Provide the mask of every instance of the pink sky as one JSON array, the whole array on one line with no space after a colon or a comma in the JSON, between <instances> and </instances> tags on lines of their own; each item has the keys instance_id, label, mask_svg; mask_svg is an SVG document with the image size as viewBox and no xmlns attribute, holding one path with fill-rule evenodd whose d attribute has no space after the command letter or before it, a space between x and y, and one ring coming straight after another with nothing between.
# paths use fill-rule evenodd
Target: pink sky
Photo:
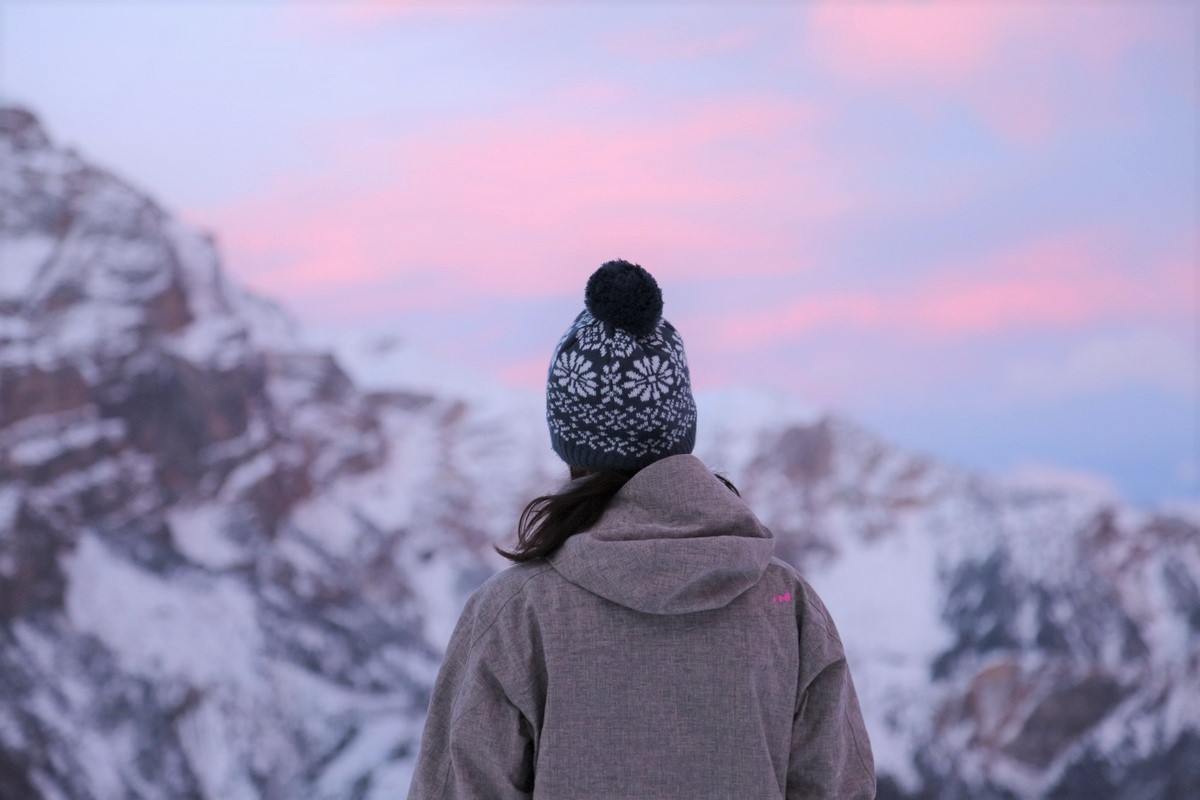
<instances>
[{"instance_id":1,"label":"pink sky","mask_svg":"<svg viewBox=\"0 0 1200 800\"><path fill-rule=\"evenodd\" d=\"M264 3L222 11L185 2L155 10L16 6L6 15L4 88L63 126L111 167L152 191L191 222L214 231L232 274L322 326L393 325L412 346L532 388L543 379L548 350L581 305L583 281L604 260L621 256L647 266L664 284L668 317L682 330L701 385L766 383L854 414L901 436L941 436L938 420L1062 420L1064 431L1081 418L1068 404L1094 410L1093 426L1036 454L1088 468L1088 443L1119 419L1160 417L1161 425L1145 430L1137 470L1186 471L1195 390L1182 391L1177 375L1194 371L1197 104L1194 83L1196 8L1187 5L902 3L732 6L550 6L498 3ZM939 446L999 464L1001 445L974 451L947 433ZM1076 376L1048 394L1027 378L1058 374ZM93 66L81 80L55 65L83 57ZM1090 469L1123 469L1097 456Z\"/></svg>"}]
</instances>

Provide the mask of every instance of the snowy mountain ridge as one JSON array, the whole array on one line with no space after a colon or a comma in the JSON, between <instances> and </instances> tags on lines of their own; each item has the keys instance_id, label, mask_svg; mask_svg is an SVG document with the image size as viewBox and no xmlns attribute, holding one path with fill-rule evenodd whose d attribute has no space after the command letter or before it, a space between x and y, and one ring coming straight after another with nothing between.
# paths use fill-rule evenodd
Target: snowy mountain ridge
<instances>
[{"instance_id":1,"label":"snowy mountain ridge","mask_svg":"<svg viewBox=\"0 0 1200 800\"><path fill-rule=\"evenodd\" d=\"M187 230L143 194L54 144L32 113L7 105L0 114L0 798L387 798L404 795L438 658L466 596L501 563L489 544L509 536L523 502L560 481L563 471L547 444L540 396L448 387L401 346L378 340L326 352L282 310L227 280L212 238ZM849 420L785 397L743 391L701 396L699 456L731 477L777 537L777 552L809 575L841 628L876 752L882 798L1185 798L1200 784L1200 520L1182 509L1134 510L1089 487L987 477L903 451Z\"/></svg>"}]
</instances>

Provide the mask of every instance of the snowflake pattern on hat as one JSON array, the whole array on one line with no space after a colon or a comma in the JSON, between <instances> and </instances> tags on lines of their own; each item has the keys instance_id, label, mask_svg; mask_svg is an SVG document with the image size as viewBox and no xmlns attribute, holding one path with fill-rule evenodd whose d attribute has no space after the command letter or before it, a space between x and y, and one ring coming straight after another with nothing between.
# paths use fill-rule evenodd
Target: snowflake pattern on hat
<instances>
[{"instance_id":1,"label":"snowflake pattern on hat","mask_svg":"<svg viewBox=\"0 0 1200 800\"><path fill-rule=\"evenodd\" d=\"M554 449L571 466L636 470L660 458L692 451L695 436L696 411L682 338L670 323L660 318L656 328L640 337L601 321L585 310L561 339L551 361L547 385L547 420Z\"/></svg>"},{"instance_id":2,"label":"snowflake pattern on hat","mask_svg":"<svg viewBox=\"0 0 1200 800\"><path fill-rule=\"evenodd\" d=\"M597 320L585 310L576 324L576 333L580 349L584 351L598 351L601 358L610 358L617 359L630 357L637 346L633 336L624 330L613 328L610 333L605 324Z\"/></svg>"},{"instance_id":3,"label":"snowflake pattern on hat","mask_svg":"<svg viewBox=\"0 0 1200 800\"><path fill-rule=\"evenodd\" d=\"M569 393L584 396L594 396L596 392L596 372L592 370L593 363L576 352L564 352L556 359L552 372L559 386L564 387Z\"/></svg>"},{"instance_id":4,"label":"snowflake pattern on hat","mask_svg":"<svg viewBox=\"0 0 1200 800\"><path fill-rule=\"evenodd\" d=\"M633 361L633 369L625 373L629 379L623 384L623 388L629 390L629 396L644 402L651 399L657 400L668 391L675 381L672 367L658 355L654 355Z\"/></svg>"}]
</instances>

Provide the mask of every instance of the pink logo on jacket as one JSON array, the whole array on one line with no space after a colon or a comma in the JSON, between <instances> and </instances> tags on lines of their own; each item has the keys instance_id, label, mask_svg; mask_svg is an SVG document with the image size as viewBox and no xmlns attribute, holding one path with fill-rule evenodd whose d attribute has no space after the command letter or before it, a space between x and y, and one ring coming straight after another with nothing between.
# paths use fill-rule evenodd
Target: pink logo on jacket
<instances>
[{"instance_id":1,"label":"pink logo on jacket","mask_svg":"<svg viewBox=\"0 0 1200 800\"><path fill-rule=\"evenodd\" d=\"M782 594L770 598L770 603L785 603L790 602L792 598L789 590Z\"/></svg>"}]
</instances>

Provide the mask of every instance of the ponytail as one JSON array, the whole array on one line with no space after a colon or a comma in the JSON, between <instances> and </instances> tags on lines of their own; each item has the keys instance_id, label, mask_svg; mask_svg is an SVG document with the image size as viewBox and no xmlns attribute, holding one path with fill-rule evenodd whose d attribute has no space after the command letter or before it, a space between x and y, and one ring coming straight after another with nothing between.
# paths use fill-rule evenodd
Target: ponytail
<instances>
[{"instance_id":1,"label":"ponytail","mask_svg":"<svg viewBox=\"0 0 1200 800\"><path fill-rule=\"evenodd\" d=\"M590 470L570 467L571 482L559 492L536 497L524 509L518 522L518 542L511 551L493 547L501 556L518 563L548 556L558 549L569 537L589 528L598 522L614 495L632 478L635 473L608 469ZM735 486L721 474L715 475L735 494L741 496Z\"/></svg>"},{"instance_id":2,"label":"ponytail","mask_svg":"<svg viewBox=\"0 0 1200 800\"><path fill-rule=\"evenodd\" d=\"M571 466L571 482L558 493L540 496L531 501L522 512L518 526L518 543L511 551L495 548L500 555L518 563L550 555L571 536L593 525L599 520L611 499L630 479L634 473L607 469L588 471Z\"/></svg>"}]
</instances>

